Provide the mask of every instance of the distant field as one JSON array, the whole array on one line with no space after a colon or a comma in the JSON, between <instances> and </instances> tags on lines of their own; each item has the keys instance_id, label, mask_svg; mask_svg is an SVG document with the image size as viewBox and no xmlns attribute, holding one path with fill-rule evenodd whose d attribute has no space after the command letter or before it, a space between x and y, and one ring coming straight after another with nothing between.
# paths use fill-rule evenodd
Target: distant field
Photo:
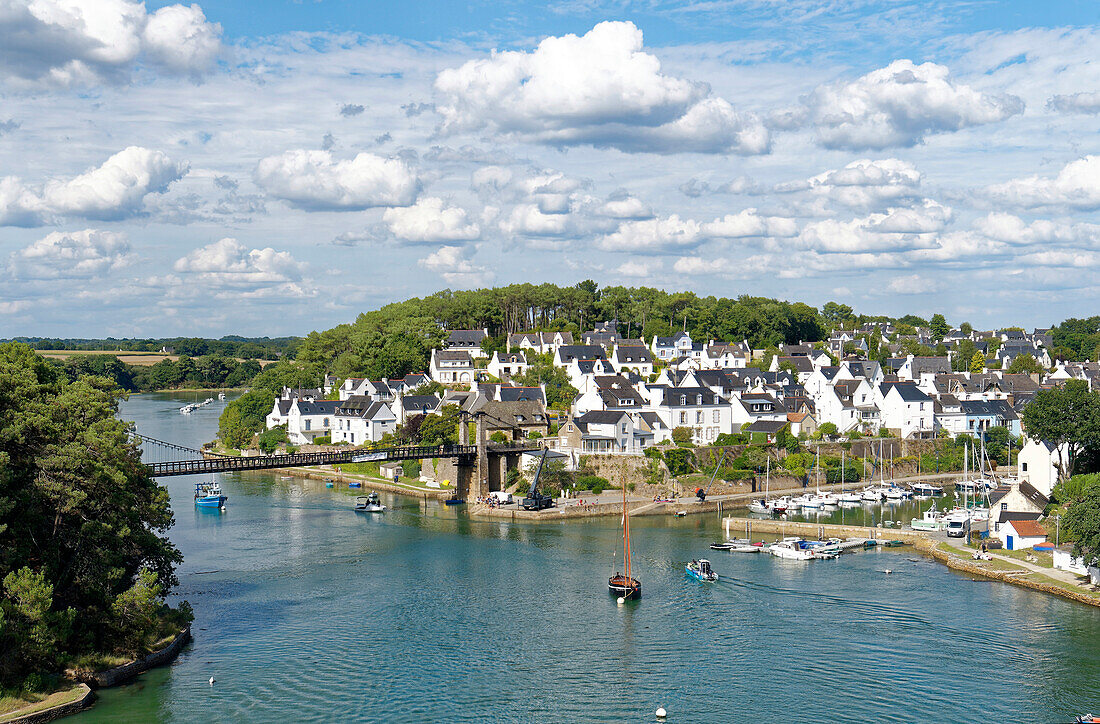
<instances>
[{"instance_id":1,"label":"distant field","mask_svg":"<svg viewBox=\"0 0 1100 724\"><path fill-rule=\"evenodd\" d=\"M39 354L45 357L63 360L79 355L111 355L128 364L138 366L151 366L165 359L175 361L179 360L179 355L167 355L155 353L126 351L86 350L38 350ZM261 366L268 364L274 360L258 360Z\"/></svg>"}]
</instances>

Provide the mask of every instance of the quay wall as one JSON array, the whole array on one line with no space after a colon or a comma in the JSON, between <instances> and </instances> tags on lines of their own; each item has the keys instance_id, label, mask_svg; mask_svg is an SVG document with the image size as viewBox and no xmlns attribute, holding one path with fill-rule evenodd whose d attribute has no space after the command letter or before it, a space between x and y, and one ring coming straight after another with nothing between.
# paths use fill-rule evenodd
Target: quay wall
<instances>
[{"instance_id":1,"label":"quay wall","mask_svg":"<svg viewBox=\"0 0 1100 724\"><path fill-rule=\"evenodd\" d=\"M83 682L78 685L82 688L82 692L77 699L49 708L9 719L3 719L4 724L42 724L75 714L90 706L95 701L96 695L88 685Z\"/></svg>"},{"instance_id":2,"label":"quay wall","mask_svg":"<svg viewBox=\"0 0 1100 724\"><path fill-rule=\"evenodd\" d=\"M133 678L151 668L169 663L177 657L185 644L191 640L191 630L189 626L184 629L165 647L146 656L129 663L100 672L89 674L78 672L68 672L72 677L85 684L98 688L114 686Z\"/></svg>"}]
</instances>

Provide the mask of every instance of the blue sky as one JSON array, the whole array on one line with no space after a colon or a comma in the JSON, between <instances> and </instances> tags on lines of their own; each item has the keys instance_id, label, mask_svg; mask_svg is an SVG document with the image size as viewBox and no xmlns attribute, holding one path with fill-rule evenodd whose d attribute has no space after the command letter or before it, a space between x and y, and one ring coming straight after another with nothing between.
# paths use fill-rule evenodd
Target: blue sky
<instances>
[{"instance_id":1,"label":"blue sky","mask_svg":"<svg viewBox=\"0 0 1100 724\"><path fill-rule=\"evenodd\" d=\"M32 0L0 9L0 135L0 335L140 336L302 333L331 326L386 302L440 290L532 281L642 285L726 295L759 294L820 304L834 298L867 313L944 313L953 323L1045 325L1097 312L1096 271L1100 256L1100 7L1097 3L711 0L629 2L269 2L137 3L130 0Z\"/></svg>"}]
</instances>

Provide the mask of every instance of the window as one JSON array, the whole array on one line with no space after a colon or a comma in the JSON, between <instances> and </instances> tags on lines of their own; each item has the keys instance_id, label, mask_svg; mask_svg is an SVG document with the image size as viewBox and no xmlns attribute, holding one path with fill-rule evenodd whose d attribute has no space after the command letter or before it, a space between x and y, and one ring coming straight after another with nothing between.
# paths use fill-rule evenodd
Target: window
<instances>
[{"instance_id":1,"label":"window","mask_svg":"<svg viewBox=\"0 0 1100 724\"><path fill-rule=\"evenodd\" d=\"M621 434L626 434L628 430L627 429L627 424L623 423L621 426Z\"/></svg>"},{"instance_id":2,"label":"window","mask_svg":"<svg viewBox=\"0 0 1100 724\"><path fill-rule=\"evenodd\" d=\"M1026 472L1028 468L1027 467L1027 463L1022 461L1021 466L1021 470L1022 472Z\"/></svg>"},{"instance_id":3,"label":"window","mask_svg":"<svg viewBox=\"0 0 1100 724\"><path fill-rule=\"evenodd\" d=\"M1003 511L1008 509L1008 503L1006 502L1002 502L1001 505L1001 510L1003 510Z\"/></svg>"},{"instance_id":4,"label":"window","mask_svg":"<svg viewBox=\"0 0 1100 724\"><path fill-rule=\"evenodd\" d=\"M703 404L702 394L698 394L696 398L696 404L699 405Z\"/></svg>"},{"instance_id":5,"label":"window","mask_svg":"<svg viewBox=\"0 0 1100 724\"><path fill-rule=\"evenodd\" d=\"M704 414L701 410L696 413L696 424L702 424L704 421Z\"/></svg>"},{"instance_id":6,"label":"window","mask_svg":"<svg viewBox=\"0 0 1100 724\"><path fill-rule=\"evenodd\" d=\"M681 395L680 400L680 404L685 406L686 402L686 395Z\"/></svg>"},{"instance_id":7,"label":"window","mask_svg":"<svg viewBox=\"0 0 1100 724\"><path fill-rule=\"evenodd\" d=\"M716 423L720 422L720 411L718 410L714 410L712 416L712 420Z\"/></svg>"},{"instance_id":8,"label":"window","mask_svg":"<svg viewBox=\"0 0 1100 724\"><path fill-rule=\"evenodd\" d=\"M328 427L330 426L330 419L328 418L324 418L323 426L327 428Z\"/></svg>"},{"instance_id":9,"label":"window","mask_svg":"<svg viewBox=\"0 0 1100 724\"><path fill-rule=\"evenodd\" d=\"M310 430L311 428L311 421L310 419L306 419L304 429L306 430Z\"/></svg>"},{"instance_id":10,"label":"window","mask_svg":"<svg viewBox=\"0 0 1100 724\"><path fill-rule=\"evenodd\" d=\"M682 424L686 424L687 420L687 413L682 411L680 413L680 423Z\"/></svg>"}]
</instances>

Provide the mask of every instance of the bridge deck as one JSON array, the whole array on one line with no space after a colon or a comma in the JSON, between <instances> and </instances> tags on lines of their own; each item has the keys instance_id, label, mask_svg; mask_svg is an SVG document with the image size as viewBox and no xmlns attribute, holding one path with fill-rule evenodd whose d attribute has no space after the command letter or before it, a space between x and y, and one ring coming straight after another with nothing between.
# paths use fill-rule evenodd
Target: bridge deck
<instances>
[{"instance_id":1,"label":"bridge deck","mask_svg":"<svg viewBox=\"0 0 1100 724\"><path fill-rule=\"evenodd\" d=\"M211 458L153 463L147 463L153 477L162 477L198 474L364 462L383 462L431 458L458 458L462 464L472 464L477 456L477 447L473 445L440 445L436 446L412 446L388 448L377 450L346 450L331 452L298 453L286 455L243 457L222 456ZM487 452L520 452L540 449L542 444L532 441L508 444L487 446Z\"/></svg>"}]
</instances>

